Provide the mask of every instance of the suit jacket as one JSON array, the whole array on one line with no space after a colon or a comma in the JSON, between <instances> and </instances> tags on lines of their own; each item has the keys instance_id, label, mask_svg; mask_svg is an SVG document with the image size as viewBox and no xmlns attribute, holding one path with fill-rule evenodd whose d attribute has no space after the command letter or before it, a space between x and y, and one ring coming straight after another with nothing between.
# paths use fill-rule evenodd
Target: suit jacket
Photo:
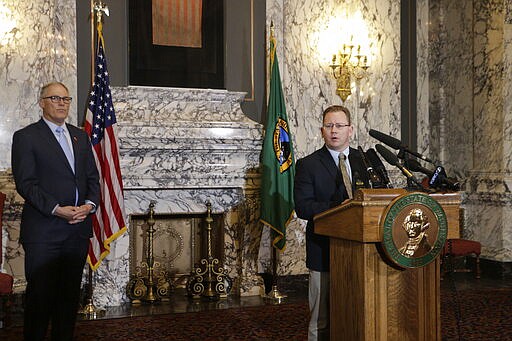
<instances>
[{"instance_id":1,"label":"suit jacket","mask_svg":"<svg viewBox=\"0 0 512 341\"><path fill-rule=\"evenodd\" d=\"M70 238L90 238L92 234L92 221L90 216L81 223L69 224L66 220L53 215L52 211L58 203L61 206L75 206L75 190L78 188L78 205L83 205L86 199L98 205L100 196L99 177L91 147L90 141L86 133L73 125L66 124L71 137L75 163L75 174L70 166L62 149L48 125L42 119L14 133L12 149L12 169L17 191L25 199L21 222L20 240L25 243L62 241Z\"/></svg>"},{"instance_id":2,"label":"suit jacket","mask_svg":"<svg viewBox=\"0 0 512 341\"><path fill-rule=\"evenodd\" d=\"M294 188L295 211L299 218L308 220L306 231L306 264L309 269L322 272L329 271L329 238L315 233L313 219L315 215L340 204L349 197L344 185L341 172L324 144L324 147L297 161ZM365 187L369 187L368 173L357 149L350 148L349 155L352 177L352 186L354 192L356 179L362 180Z\"/></svg>"}]
</instances>

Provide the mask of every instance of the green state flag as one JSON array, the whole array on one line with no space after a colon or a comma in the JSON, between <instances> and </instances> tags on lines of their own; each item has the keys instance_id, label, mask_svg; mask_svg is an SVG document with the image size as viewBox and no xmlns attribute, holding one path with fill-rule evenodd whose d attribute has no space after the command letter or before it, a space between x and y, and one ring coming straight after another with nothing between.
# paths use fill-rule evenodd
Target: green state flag
<instances>
[{"instance_id":1,"label":"green state flag","mask_svg":"<svg viewBox=\"0 0 512 341\"><path fill-rule=\"evenodd\" d=\"M273 246L280 250L284 250L286 245L286 226L291 219L294 211L293 190L293 185L295 172L292 142L283 95L275 43L275 38L271 34L270 41L270 56L271 68L270 91L267 115L267 121L263 146L262 159L261 208L261 222L271 228Z\"/></svg>"}]
</instances>

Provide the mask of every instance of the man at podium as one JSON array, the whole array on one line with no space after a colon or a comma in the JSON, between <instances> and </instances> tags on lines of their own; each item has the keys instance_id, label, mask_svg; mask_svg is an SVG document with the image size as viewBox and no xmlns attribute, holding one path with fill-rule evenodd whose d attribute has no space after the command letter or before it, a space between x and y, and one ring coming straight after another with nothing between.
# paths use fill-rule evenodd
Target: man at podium
<instances>
[{"instance_id":1,"label":"man at podium","mask_svg":"<svg viewBox=\"0 0 512 341\"><path fill-rule=\"evenodd\" d=\"M345 106L334 105L324 109L321 133L325 143L323 147L309 155L297 161L294 188L295 211L299 218L307 220L306 235L306 265L309 270L309 304L311 315L308 331L308 340L329 340L329 334L329 237L315 234L313 217L318 214L328 209L339 205L344 201L352 198L356 182L363 183L365 187L369 187L368 174L360 154L357 149L348 146L353 133L353 128L349 111Z\"/></svg>"}]
</instances>

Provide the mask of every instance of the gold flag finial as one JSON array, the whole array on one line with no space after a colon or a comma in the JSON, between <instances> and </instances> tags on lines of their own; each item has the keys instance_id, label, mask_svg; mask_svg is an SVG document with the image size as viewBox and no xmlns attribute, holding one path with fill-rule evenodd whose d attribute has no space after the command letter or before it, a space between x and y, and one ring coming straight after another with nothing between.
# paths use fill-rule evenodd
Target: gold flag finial
<instances>
[{"instance_id":1,"label":"gold flag finial","mask_svg":"<svg viewBox=\"0 0 512 341\"><path fill-rule=\"evenodd\" d=\"M274 62L274 59L276 51L276 42L274 32L274 27L273 20L271 21L270 30L270 38L269 36L270 44L270 48L269 52L270 58L270 63L271 69Z\"/></svg>"},{"instance_id":2,"label":"gold flag finial","mask_svg":"<svg viewBox=\"0 0 512 341\"><path fill-rule=\"evenodd\" d=\"M109 10L107 5L100 0L99 2L95 2L94 5L94 12L96 16L97 25L98 24L100 24L102 22L103 18L103 14L106 14L104 15L109 16Z\"/></svg>"},{"instance_id":3,"label":"gold flag finial","mask_svg":"<svg viewBox=\"0 0 512 341\"><path fill-rule=\"evenodd\" d=\"M100 0L99 2L95 2L93 8L94 14L96 17L96 26L98 34L101 40L102 38L102 33L103 15L109 16L109 11L108 7L104 2Z\"/></svg>"}]
</instances>

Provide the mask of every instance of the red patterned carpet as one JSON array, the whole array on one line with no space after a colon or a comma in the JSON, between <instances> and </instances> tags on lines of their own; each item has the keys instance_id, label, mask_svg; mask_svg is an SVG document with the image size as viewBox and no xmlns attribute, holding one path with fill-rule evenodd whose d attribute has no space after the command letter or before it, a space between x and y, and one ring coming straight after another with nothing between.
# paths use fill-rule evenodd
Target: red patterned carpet
<instances>
[{"instance_id":1,"label":"red patterned carpet","mask_svg":"<svg viewBox=\"0 0 512 341\"><path fill-rule=\"evenodd\" d=\"M196 313L183 313L148 317L128 318L107 321L99 325L93 321L81 322L76 341L98 340L102 338L106 340L185 340L203 341L284 340L307 340L307 321L308 311L306 305L286 304L281 306L269 305L257 307L240 308L200 312ZM99 329L103 329L106 333L100 333ZM119 328L120 324L126 328Z\"/></svg>"},{"instance_id":2,"label":"red patterned carpet","mask_svg":"<svg viewBox=\"0 0 512 341\"><path fill-rule=\"evenodd\" d=\"M494 340L507 341L512 341L512 288L502 288L500 289L488 289L456 291L445 290L441 296L441 303L442 335L443 341L490 341Z\"/></svg>"},{"instance_id":3,"label":"red patterned carpet","mask_svg":"<svg viewBox=\"0 0 512 341\"><path fill-rule=\"evenodd\" d=\"M256 340L260 341L287 340L307 340L308 308L304 302L278 305L269 305L213 310L199 312L179 313L110 319L78 321L75 341L106 340L140 341L145 340L237 341ZM442 333L443 341L473 341L512 340L512 288L499 288L497 289L471 289L456 291L446 289L442 290L441 303ZM0 340L18 341L22 339L22 327L14 327L6 330L0 330Z\"/></svg>"},{"instance_id":4,"label":"red patterned carpet","mask_svg":"<svg viewBox=\"0 0 512 341\"><path fill-rule=\"evenodd\" d=\"M262 341L285 340L307 340L308 309L306 304L285 304L281 305L268 305L253 307L235 308L189 313L180 313L139 317L84 321L78 321L75 336L76 341L106 340L141 341L145 340L158 341L162 340L191 341L237 341L254 340ZM22 339L22 327L14 327L0 333L0 340L18 341Z\"/></svg>"}]
</instances>

